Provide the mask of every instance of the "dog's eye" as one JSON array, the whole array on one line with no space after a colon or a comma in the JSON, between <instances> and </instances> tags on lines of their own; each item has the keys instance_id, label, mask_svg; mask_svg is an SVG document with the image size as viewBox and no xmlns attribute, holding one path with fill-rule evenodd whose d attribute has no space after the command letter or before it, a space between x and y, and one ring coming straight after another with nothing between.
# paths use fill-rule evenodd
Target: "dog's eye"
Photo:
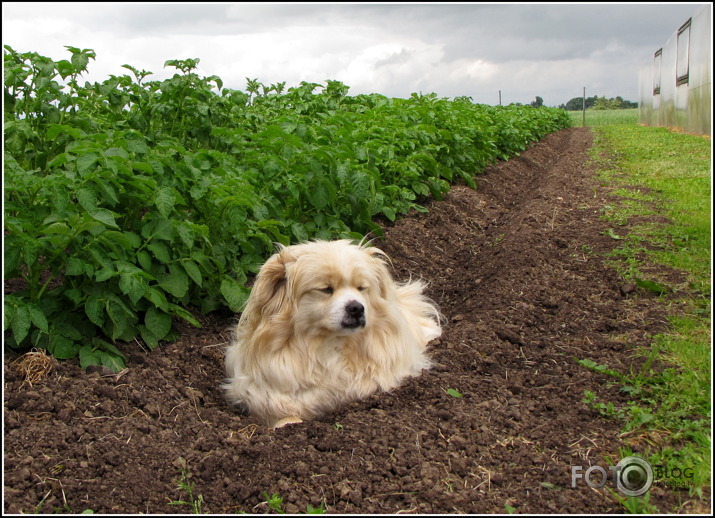
<instances>
[{"instance_id":1,"label":"dog's eye","mask_svg":"<svg viewBox=\"0 0 715 518\"><path fill-rule=\"evenodd\" d=\"M327 287L317 290L327 294L333 294L334 290L332 286L327 286Z\"/></svg>"},{"instance_id":2,"label":"dog's eye","mask_svg":"<svg viewBox=\"0 0 715 518\"><path fill-rule=\"evenodd\" d=\"M367 290L369 288L366 286L359 286L357 289L362 292L363 291Z\"/></svg>"}]
</instances>

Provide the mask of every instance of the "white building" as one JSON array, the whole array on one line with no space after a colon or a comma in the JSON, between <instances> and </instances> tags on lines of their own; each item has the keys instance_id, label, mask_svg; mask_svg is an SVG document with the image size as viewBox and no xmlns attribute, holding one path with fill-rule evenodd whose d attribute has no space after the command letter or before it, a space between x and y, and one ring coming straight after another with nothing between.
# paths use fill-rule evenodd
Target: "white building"
<instances>
[{"instance_id":1,"label":"white building","mask_svg":"<svg viewBox=\"0 0 715 518\"><path fill-rule=\"evenodd\" d=\"M641 67L639 77L639 122L647 125L677 127L686 132L711 135L711 110L712 82L711 78L712 20L712 5L705 5L693 16L684 22L660 49L656 49L650 61Z\"/></svg>"}]
</instances>

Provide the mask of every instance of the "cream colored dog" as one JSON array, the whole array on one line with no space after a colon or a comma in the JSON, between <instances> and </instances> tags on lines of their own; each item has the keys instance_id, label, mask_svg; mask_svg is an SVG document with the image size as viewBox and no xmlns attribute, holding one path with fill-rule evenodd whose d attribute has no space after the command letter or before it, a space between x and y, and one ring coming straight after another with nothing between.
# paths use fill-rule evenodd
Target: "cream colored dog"
<instances>
[{"instance_id":1,"label":"cream colored dog","mask_svg":"<svg viewBox=\"0 0 715 518\"><path fill-rule=\"evenodd\" d=\"M277 427L318 417L345 403L397 387L406 377L418 375L432 364L426 355L426 343L441 335L440 315L434 304L423 295L424 284L412 281L398 286L390 276L383 252L378 249L342 241L317 241L281 248L261 268L225 356L225 365L228 378L223 386L230 402L246 406L249 412L264 419L269 426Z\"/></svg>"}]
</instances>

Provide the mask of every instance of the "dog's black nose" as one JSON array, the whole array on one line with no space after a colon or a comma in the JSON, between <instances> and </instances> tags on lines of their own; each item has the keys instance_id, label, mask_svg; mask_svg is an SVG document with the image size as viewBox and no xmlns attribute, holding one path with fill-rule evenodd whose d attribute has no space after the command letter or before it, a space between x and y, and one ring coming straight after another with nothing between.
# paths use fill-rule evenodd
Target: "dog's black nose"
<instances>
[{"instance_id":1,"label":"dog's black nose","mask_svg":"<svg viewBox=\"0 0 715 518\"><path fill-rule=\"evenodd\" d=\"M364 314L364 308L362 304L356 301L350 301L346 306L346 312L351 316L358 317Z\"/></svg>"},{"instance_id":2,"label":"dog's black nose","mask_svg":"<svg viewBox=\"0 0 715 518\"><path fill-rule=\"evenodd\" d=\"M365 326L365 307L359 302L354 300L347 303L345 307L345 318L342 323L343 327L350 328L355 328Z\"/></svg>"}]
</instances>

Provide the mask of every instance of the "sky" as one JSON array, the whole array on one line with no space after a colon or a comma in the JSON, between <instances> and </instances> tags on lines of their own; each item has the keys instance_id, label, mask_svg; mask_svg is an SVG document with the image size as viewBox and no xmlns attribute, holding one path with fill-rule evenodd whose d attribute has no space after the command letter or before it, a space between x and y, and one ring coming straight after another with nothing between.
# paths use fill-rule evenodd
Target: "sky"
<instances>
[{"instance_id":1,"label":"sky","mask_svg":"<svg viewBox=\"0 0 715 518\"><path fill-rule=\"evenodd\" d=\"M350 87L349 95L373 93L405 98L415 92L446 97L468 96L478 103L495 105L501 103L530 103L539 95L547 106L558 106L575 97L588 96L620 97L638 102L638 70L704 3L489 4L485 3L201 3L42 3L2 2L2 41L18 52L33 51L56 60L70 59L65 45L95 50L97 59L90 62L84 80L101 82L111 75L130 74L121 64L154 72L146 80L164 80L178 71L163 64L170 59L200 58L198 74L221 77L226 88L245 90L248 77L267 85L285 81L287 89L304 81L323 84L334 79Z\"/></svg>"}]
</instances>

